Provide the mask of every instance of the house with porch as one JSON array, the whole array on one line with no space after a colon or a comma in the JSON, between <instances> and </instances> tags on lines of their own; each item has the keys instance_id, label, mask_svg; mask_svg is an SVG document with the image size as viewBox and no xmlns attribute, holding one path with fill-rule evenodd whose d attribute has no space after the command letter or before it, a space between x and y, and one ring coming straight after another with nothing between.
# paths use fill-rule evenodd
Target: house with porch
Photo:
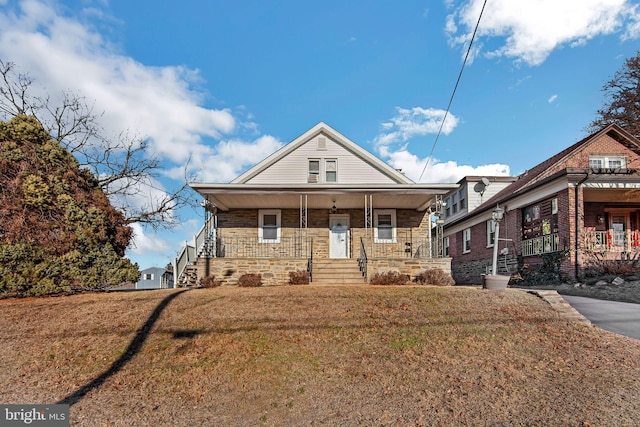
<instances>
[{"instance_id":1,"label":"house with porch","mask_svg":"<svg viewBox=\"0 0 640 427\"><path fill-rule=\"evenodd\" d=\"M433 214L443 195L458 186L454 184L418 184L324 123L320 123L228 183L194 183L190 185L203 199L204 225L191 244L187 244L175 261L176 283L180 285L196 284L205 277L212 276L226 284L235 284L240 276L249 273L261 274L263 283L270 285L287 284L290 271L308 271L312 283L343 284L364 283L373 273L394 270L413 277L427 268L438 267L450 273L450 260L442 254L442 240L432 238L432 229L443 229L433 222Z\"/></svg>"},{"instance_id":2,"label":"house with porch","mask_svg":"<svg viewBox=\"0 0 640 427\"><path fill-rule=\"evenodd\" d=\"M518 256L525 266L540 265L545 254L556 254L566 251L567 255L561 263L561 269L570 278L580 278L593 260L621 260L634 258L640 254L640 141L614 123L590 135L516 177L509 183L507 179L497 186L494 178L484 179L483 185L474 186L478 192L487 184L500 191L487 198L478 206L459 215L445 216L443 235L445 251L452 259L452 275L458 284L480 284L482 274L491 273L493 246L497 243L499 251L498 274L508 274L516 272ZM499 228L500 237L495 235L494 211L499 207L505 213ZM457 188L444 196L446 200L459 193Z\"/></svg>"}]
</instances>

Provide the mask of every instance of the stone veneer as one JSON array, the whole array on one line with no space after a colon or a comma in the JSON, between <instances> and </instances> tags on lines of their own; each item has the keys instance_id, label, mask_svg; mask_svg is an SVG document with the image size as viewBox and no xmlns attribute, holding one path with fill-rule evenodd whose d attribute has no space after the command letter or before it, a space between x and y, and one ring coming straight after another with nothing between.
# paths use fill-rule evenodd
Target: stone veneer
<instances>
[{"instance_id":1,"label":"stone veneer","mask_svg":"<svg viewBox=\"0 0 640 427\"><path fill-rule=\"evenodd\" d=\"M230 258L200 258L197 262L198 279L208 275L214 276L226 285L235 285L241 275L249 273L261 274L263 285L282 285L288 283L290 271L302 270L307 271L307 258ZM369 260L368 269L369 276L376 273L394 270L414 277L424 269L438 267L451 275L451 259L409 258L377 258ZM218 235L222 237L247 237L258 238L258 209L242 209L218 213ZM414 210L398 210L396 212L397 247L403 250L405 241L423 241L429 238L429 219L427 213ZM308 210L308 227L305 231L308 238L313 238L313 259L329 259L329 223L330 211L324 210ZM360 252L360 237L365 237L364 212L361 208L360 209L338 210L337 214L348 214L350 223L349 243L350 257L355 264ZM281 238L297 237L300 233L299 222L299 209L281 209ZM380 245L386 249L392 249L394 245Z\"/></svg>"}]
</instances>

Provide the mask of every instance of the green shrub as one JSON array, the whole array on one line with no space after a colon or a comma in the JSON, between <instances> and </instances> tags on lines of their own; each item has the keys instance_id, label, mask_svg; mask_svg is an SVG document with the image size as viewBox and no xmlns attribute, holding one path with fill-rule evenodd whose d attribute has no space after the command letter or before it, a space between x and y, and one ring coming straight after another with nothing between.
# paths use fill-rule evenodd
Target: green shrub
<instances>
[{"instance_id":1,"label":"green shrub","mask_svg":"<svg viewBox=\"0 0 640 427\"><path fill-rule=\"evenodd\" d=\"M453 278L443 270L439 268L429 268L418 274L415 279L416 283L424 285L452 286L456 284Z\"/></svg>"},{"instance_id":2,"label":"green shrub","mask_svg":"<svg viewBox=\"0 0 640 427\"><path fill-rule=\"evenodd\" d=\"M310 280L310 276L308 271L300 270L296 270L298 271L290 271L289 274L289 284L294 285L296 285L309 284Z\"/></svg>"},{"instance_id":3,"label":"green shrub","mask_svg":"<svg viewBox=\"0 0 640 427\"><path fill-rule=\"evenodd\" d=\"M237 283L239 287L258 287L262 286L261 275L252 273L242 275L239 279Z\"/></svg>"},{"instance_id":4,"label":"green shrub","mask_svg":"<svg viewBox=\"0 0 640 427\"><path fill-rule=\"evenodd\" d=\"M222 285L222 280L217 280L216 281L215 276L211 275L212 276L207 276L202 279L201 283L201 287L206 288L213 288L218 287Z\"/></svg>"},{"instance_id":5,"label":"green shrub","mask_svg":"<svg viewBox=\"0 0 640 427\"><path fill-rule=\"evenodd\" d=\"M402 285L409 284L410 280L409 276L402 274L397 271L387 271L389 272L378 273L374 274L369 280L369 284L374 285Z\"/></svg>"}]
</instances>

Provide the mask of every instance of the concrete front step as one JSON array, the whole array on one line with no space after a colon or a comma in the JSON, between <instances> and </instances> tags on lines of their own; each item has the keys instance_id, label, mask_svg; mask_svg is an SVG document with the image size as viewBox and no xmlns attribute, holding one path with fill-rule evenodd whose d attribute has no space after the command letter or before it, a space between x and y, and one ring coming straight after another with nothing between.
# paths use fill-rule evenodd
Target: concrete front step
<instances>
[{"instance_id":1,"label":"concrete front step","mask_svg":"<svg viewBox=\"0 0 640 427\"><path fill-rule=\"evenodd\" d=\"M325 260L314 260L313 264L312 279L312 284L333 284L337 285L360 284L366 283L358 267L357 261L353 259L333 259Z\"/></svg>"}]
</instances>

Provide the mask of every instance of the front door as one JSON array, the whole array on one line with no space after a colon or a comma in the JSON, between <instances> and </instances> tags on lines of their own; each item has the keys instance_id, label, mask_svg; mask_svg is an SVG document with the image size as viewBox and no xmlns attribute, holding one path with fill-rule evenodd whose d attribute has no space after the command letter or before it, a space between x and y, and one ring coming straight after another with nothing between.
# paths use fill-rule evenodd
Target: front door
<instances>
[{"instance_id":1,"label":"front door","mask_svg":"<svg viewBox=\"0 0 640 427\"><path fill-rule=\"evenodd\" d=\"M330 252L329 254L330 258L349 258L349 215L330 215L330 234L329 238L330 246Z\"/></svg>"},{"instance_id":2,"label":"front door","mask_svg":"<svg viewBox=\"0 0 640 427\"><path fill-rule=\"evenodd\" d=\"M615 214L611 216L611 222L610 227L612 231L612 235L613 245L619 247L623 247L625 243L625 232L627 228L628 220L628 215L620 214Z\"/></svg>"}]
</instances>

